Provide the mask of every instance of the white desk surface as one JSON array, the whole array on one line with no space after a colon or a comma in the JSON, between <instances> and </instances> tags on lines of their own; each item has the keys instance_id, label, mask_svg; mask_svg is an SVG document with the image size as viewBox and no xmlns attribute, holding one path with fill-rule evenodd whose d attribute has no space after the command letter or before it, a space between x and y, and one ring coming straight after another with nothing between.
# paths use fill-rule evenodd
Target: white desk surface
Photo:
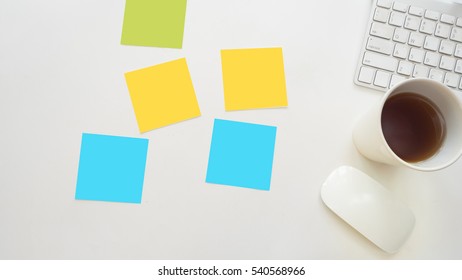
<instances>
[{"instance_id":1,"label":"white desk surface","mask_svg":"<svg viewBox=\"0 0 462 280\"><path fill-rule=\"evenodd\" d=\"M10 1L0 0L0 259L429 259L462 259L462 160L442 171L425 173L374 163L361 156L352 143L351 130L359 116L381 97L382 93L354 86L353 76L371 4L370 0L339 1L271 0L192 0L188 1L183 49L168 49L120 45L125 0L36 1L32 0ZM399 254L388 255L357 233L328 209L320 199L320 186L332 170L344 163L359 168L387 187L411 208L416 217L416 227ZM77 201L74 197L82 132L150 138L142 204ZM271 190L267 192L205 183L205 177L214 117L219 118L278 126ZM202 113L201 117L143 134L139 134L123 73L175 59L186 57ZM232 112L224 112L220 49L282 46L289 103L289 108Z\"/></svg>"}]
</instances>

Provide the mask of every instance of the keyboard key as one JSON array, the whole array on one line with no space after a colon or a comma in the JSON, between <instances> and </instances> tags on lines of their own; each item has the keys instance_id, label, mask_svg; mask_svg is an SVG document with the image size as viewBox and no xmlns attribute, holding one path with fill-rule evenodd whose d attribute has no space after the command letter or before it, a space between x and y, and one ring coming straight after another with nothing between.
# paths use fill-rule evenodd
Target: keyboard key
<instances>
[{"instance_id":1,"label":"keyboard key","mask_svg":"<svg viewBox=\"0 0 462 280\"><path fill-rule=\"evenodd\" d=\"M382 69L394 72L397 68L398 60L394 58L380 54L375 53L366 51L364 55L363 62L364 65L372 66L373 67Z\"/></svg>"},{"instance_id":2,"label":"keyboard key","mask_svg":"<svg viewBox=\"0 0 462 280\"><path fill-rule=\"evenodd\" d=\"M394 43L391 41L375 37L369 37L368 40L366 47L367 50L375 51L381 53L389 55L392 53L394 47Z\"/></svg>"},{"instance_id":3,"label":"keyboard key","mask_svg":"<svg viewBox=\"0 0 462 280\"><path fill-rule=\"evenodd\" d=\"M394 41L402 43L406 43L408 40L410 32L407 30L400 28L396 28L394 32L393 39Z\"/></svg>"},{"instance_id":4,"label":"keyboard key","mask_svg":"<svg viewBox=\"0 0 462 280\"><path fill-rule=\"evenodd\" d=\"M373 21L370 32L371 35L387 39L391 39L391 38L393 34L393 27L380 23L374 22Z\"/></svg>"},{"instance_id":5,"label":"keyboard key","mask_svg":"<svg viewBox=\"0 0 462 280\"><path fill-rule=\"evenodd\" d=\"M385 23L387 22L389 17L390 11L386 9L382 8L376 8L375 10L374 17L374 21L377 21Z\"/></svg>"},{"instance_id":6,"label":"keyboard key","mask_svg":"<svg viewBox=\"0 0 462 280\"><path fill-rule=\"evenodd\" d=\"M406 80L406 77L405 77L398 75L392 75L390 83L389 88L391 88L400 82Z\"/></svg>"},{"instance_id":7,"label":"keyboard key","mask_svg":"<svg viewBox=\"0 0 462 280\"><path fill-rule=\"evenodd\" d=\"M455 70L453 70L457 73L462 73L462 62L461 60L457 60L455 68Z\"/></svg>"},{"instance_id":8,"label":"keyboard key","mask_svg":"<svg viewBox=\"0 0 462 280\"><path fill-rule=\"evenodd\" d=\"M417 77L428 78L428 75L430 68L419 64L414 66L413 77Z\"/></svg>"},{"instance_id":9,"label":"keyboard key","mask_svg":"<svg viewBox=\"0 0 462 280\"><path fill-rule=\"evenodd\" d=\"M442 13L440 20L442 21L440 22L446 23L452 25L455 23L455 17L451 15L443 14Z\"/></svg>"},{"instance_id":10,"label":"keyboard key","mask_svg":"<svg viewBox=\"0 0 462 280\"><path fill-rule=\"evenodd\" d=\"M403 12L407 12L408 6L407 4L399 2L394 2L393 6L393 10Z\"/></svg>"},{"instance_id":11,"label":"keyboard key","mask_svg":"<svg viewBox=\"0 0 462 280\"><path fill-rule=\"evenodd\" d=\"M453 42L445 40L443 40L440 45L439 50L439 52L444 54L451 55L454 53L455 45L457 45ZM461 50L462 51L462 47ZM460 53L462 54L462 52Z\"/></svg>"},{"instance_id":12,"label":"keyboard key","mask_svg":"<svg viewBox=\"0 0 462 280\"><path fill-rule=\"evenodd\" d=\"M361 67L358 79L361 83L362 82L370 84L372 83L375 73L375 69L362 66L364 67Z\"/></svg>"},{"instance_id":13,"label":"keyboard key","mask_svg":"<svg viewBox=\"0 0 462 280\"><path fill-rule=\"evenodd\" d=\"M394 1L390 0L378 0L377 2L377 6L387 8L389 8L387 9L391 8L392 2Z\"/></svg>"},{"instance_id":14,"label":"keyboard key","mask_svg":"<svg viewBox=\"0 0 462 280\"><path fill-rule=\"evenodd\" d=\"M423 60L425 53L423 50L414 48L411 48L411 50L409 56L409 60L414 62L421 63L423 62Z\"/></svg>"},{"instance_id":15,"label":"keyboard key","mask_svg":"<svg viewBox=\"0 0 462 280\"><path fill-rule=\"evenodd\" d=\"M451 30L451 26L446 24L438 23L436 27L435 34L437 36L443 38L448 38L450 34Z\"/></svg>"},{"instance_id":16,"label":"keyboard key","mask_svg":"<svg viewBox=\"0 0 462 280\"><path fill-rule=\"evenodd\" d=\"M425 39L425 35L419 33L413 32L410 35L408 44L412 46L418 47L422 47L423 44Z\"/></svg>"},{"instance_id":17,"label":"keyboard key","mask_svg":"<svg viewBox=\"0 0 462 280\"><path fill-rule=\"evenodd\" d=\"M409 47L403 44L399 44L399 43L395 45L393 53L393 56L404 59L407 58L407 57L409 53Z\"/></svg>"},{"instance_id":18,"label":"keyboard key","mask_svg":"<svg viewBox=\"0 0 462 280\"><path fill-rule=\"evenodd\" d=\"M405 18L405 14L400 12L395 12L395 11L391 13L389 21L389 24L392 25L400 27L402 27L404 23Z\"/></svg>"},{"instance_id":19,"label":"keyboard key","mask_svg":"<svg viewBox=\"0 0 462 280\"><path fill-rule=\"evenodd\" d=\"M462 18L457 18L456 22L456 26L461 27L462 27Z\"/></svg>"},{"instance_id":20,"label":"keyboard key","mask_svg":"<svg viewBox=\"0 0 462 280\"><path fill-rule=\"evenodd\" d=\"M421 17L424 13L424 9L420 7L414 6L410 6L409 10L409 14Z\"/></svg>"},{"instance_id":21,"label":"keyboard key","mask_svg":"<svg viewBox=\"0 0 462 280\"><path fill-rule=\"evenodd\" d=\"M458 42L462 42L462 30L461 28L453 27L451 32L450 39Z\"/></svg>"},{"instance_id":22,"label":"keyboard key","mask_svg":"<svg viewBox=\"0 0 462 280\"><path fill-rule=\"evenodd\" d=\"M457 43L456 48L454 54L454 56L461 58L462 58L462 45L458 44Z\"/></svg>"},{"instance_id":23,"label":"keyboard key","mask_svg":"<svg viewBox=\"0 0 462 280\"><path fill-rule=\"evenodd\" d=\"M442 56L441 59L439 67L442 69L446 70L451 71L453 70L456 62L456 59L452 57L446 56Z\"/></svg>"},{"instance_id":24,"label":"keyboard key","mask_svg":"<svg viewBox=\"0 0 462 280\"><path fill-rule=\"evenodd\" d=\"M426 10L425 14L425 18L432 19L430 20L435 20L435 21L439 19L440 15L441 14L435 11L430 10Z\"/></svg>"},{"instance_id":25,"label":"keyboard key","mask_svg":"<svg viewBox=\"0 0 462 280\"><path fill-rule=\"evenodd\" d=\"M444 74L444 72L440 70L435 69L431 69L430 71L429 78L436 81L441 82L443 82Z\"/></svg>"},{"instance_id":26,"label":"keyboard key","mask_svg":"<svg viewBox=\"0 0 462 280\"><path fill-rule=\"evenodd\" d=\"M410 76L412 72L414 67L414 64L410 62L406 61L400 61L398 67L397 72L403 75Z\"/></svg>"},{"instance_id":27,"label":"keyboard key","mask_svg":"<svg viewBox=\"0 0 462 280\"><path fill-rule=\"evenodd\" d=\"M430 34L430 35L434 33L436 25L436 22L427 19L423 19L420 26L420 32L428 34Z\"/></svg>"},{"instance_id":28,"label":"keyboard key","mask_svg":"<svg viewBox=\"0 0 462 280\"><path fill-rule=\"evenodd\" d=\"M453 88L457 87L460 77L459 75L452 73L446 73L445 76L444 80L444 84L448 86Z\"/></svg>"},{"instance_id":29,"label":"keyboard key","mask_svg":"<svg viewBox=\"0 0 462 280\"><path fill-rule=\"evenodd\" d=\"M421 20L420 18L415 16L407 15L405 21L404 27L408 29L416 31L419 28Z\"/></svg>"},{"instance_id":30,"label":"keyboard key","mask_svg":"<svg viewBox=\"0 0 462 280\"><path fill-rule=\"evenodd\" d=\"M440 42L440 40L434 37L428 36L426 36L424 44L424 49L435 51L439 48Z\"/></svg>"},{"instance_id":31,"label":"keyboard key","mask_svg":"<svg viewBox=\"0 0 462 280\"><path fill-rule=\"evenodd\" d=\"M439 64L440 60L440 55L436 53L432 52L426 52L425 58L424 60L424 64L427 65L435 67Z\"/></svg>"},{"instance_id":32,"label":"keyboard key","mask_svg":"<svg viewBox=\"0 0 462 280\"><path fill-rule=\"evenodd\" d=\"M390 78L390 74L386 72L382 71L377 71L374 81L374 85L385 88L389 86L388 85Z\"/></svg>"}]
</instances>

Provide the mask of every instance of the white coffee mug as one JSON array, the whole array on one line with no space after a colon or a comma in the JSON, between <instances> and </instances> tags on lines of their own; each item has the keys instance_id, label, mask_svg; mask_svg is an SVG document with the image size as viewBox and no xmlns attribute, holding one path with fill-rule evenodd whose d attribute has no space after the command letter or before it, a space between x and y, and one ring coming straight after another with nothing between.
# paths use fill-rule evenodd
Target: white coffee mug
<instances>
[{"instance_id":1,"label":"white coffee mug","mask_svg":"<svg viewBox=\"0 0 462 280\"><path fill-rule=\"evenodd\" d=\"M429 79L419 78L405 80L388 90L379 103L374 106L358 121L353 131L353 139L356 146L360 153L366 157L372 160L392 165L399 165L422 171L435 171L446 167L454 163L462 155L462 103L457 94L441 83ZM434 103L439 110L445 122L445 137L438 151L432 156L424 160L416 162L409 162L402 159L391 149L386 140L382 128L382 111L387 100L391 97L401 93L413 93L425 97Z\"/></svg>"}]
</instances>

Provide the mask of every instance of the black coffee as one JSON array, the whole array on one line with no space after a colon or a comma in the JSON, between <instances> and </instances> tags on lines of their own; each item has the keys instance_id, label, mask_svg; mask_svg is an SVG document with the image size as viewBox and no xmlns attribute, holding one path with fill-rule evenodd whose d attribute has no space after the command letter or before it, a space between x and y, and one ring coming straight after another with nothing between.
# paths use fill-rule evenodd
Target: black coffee
<instances>
[{"instance_id":1,"label":"black coffee","mask_svg":"<svg viewBox=\"0 0 462 280\"><path fill-rule=\"evenodd\" d=\"M444 118L434 103L428 99L414 93L401 93L391 97L386 101L382 112L381 121L383 134L388 144L395 154L405 161L410 162L416 162L424 160L434 155L439 149L444 141L446 128Z\"/></svg>"}]
</instances>

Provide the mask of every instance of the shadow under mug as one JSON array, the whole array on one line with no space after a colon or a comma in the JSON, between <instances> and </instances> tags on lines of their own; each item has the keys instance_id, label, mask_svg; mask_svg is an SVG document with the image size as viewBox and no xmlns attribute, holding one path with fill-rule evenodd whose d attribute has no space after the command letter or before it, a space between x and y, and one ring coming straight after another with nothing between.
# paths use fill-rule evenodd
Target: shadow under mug
<instances>
[{"instance_id":1,"label":"shadow under mug","mask_svg":"<svg viewBox=\"0 0 462 280\"><path fill-rule=\"evenodd\" d=\"M442 169L456 162L462 153L462 103L456 93L441 83L425 78L407 79L387 91L379 103L374 106L364 115L360 119L357 123L353 131L353 139L356 147L361 154L372 160L392 165L401 166L406 166L413 169L423 171L434 171ZM424 97L430 100L439 110L445 122L445 137L438 151L430 157L421 161L415 162L409 162L402 159L393 151L386 141L382 128L382 112L386 101L392 97L402 93L413 93Z\"/></svg>"}]
</instances>

